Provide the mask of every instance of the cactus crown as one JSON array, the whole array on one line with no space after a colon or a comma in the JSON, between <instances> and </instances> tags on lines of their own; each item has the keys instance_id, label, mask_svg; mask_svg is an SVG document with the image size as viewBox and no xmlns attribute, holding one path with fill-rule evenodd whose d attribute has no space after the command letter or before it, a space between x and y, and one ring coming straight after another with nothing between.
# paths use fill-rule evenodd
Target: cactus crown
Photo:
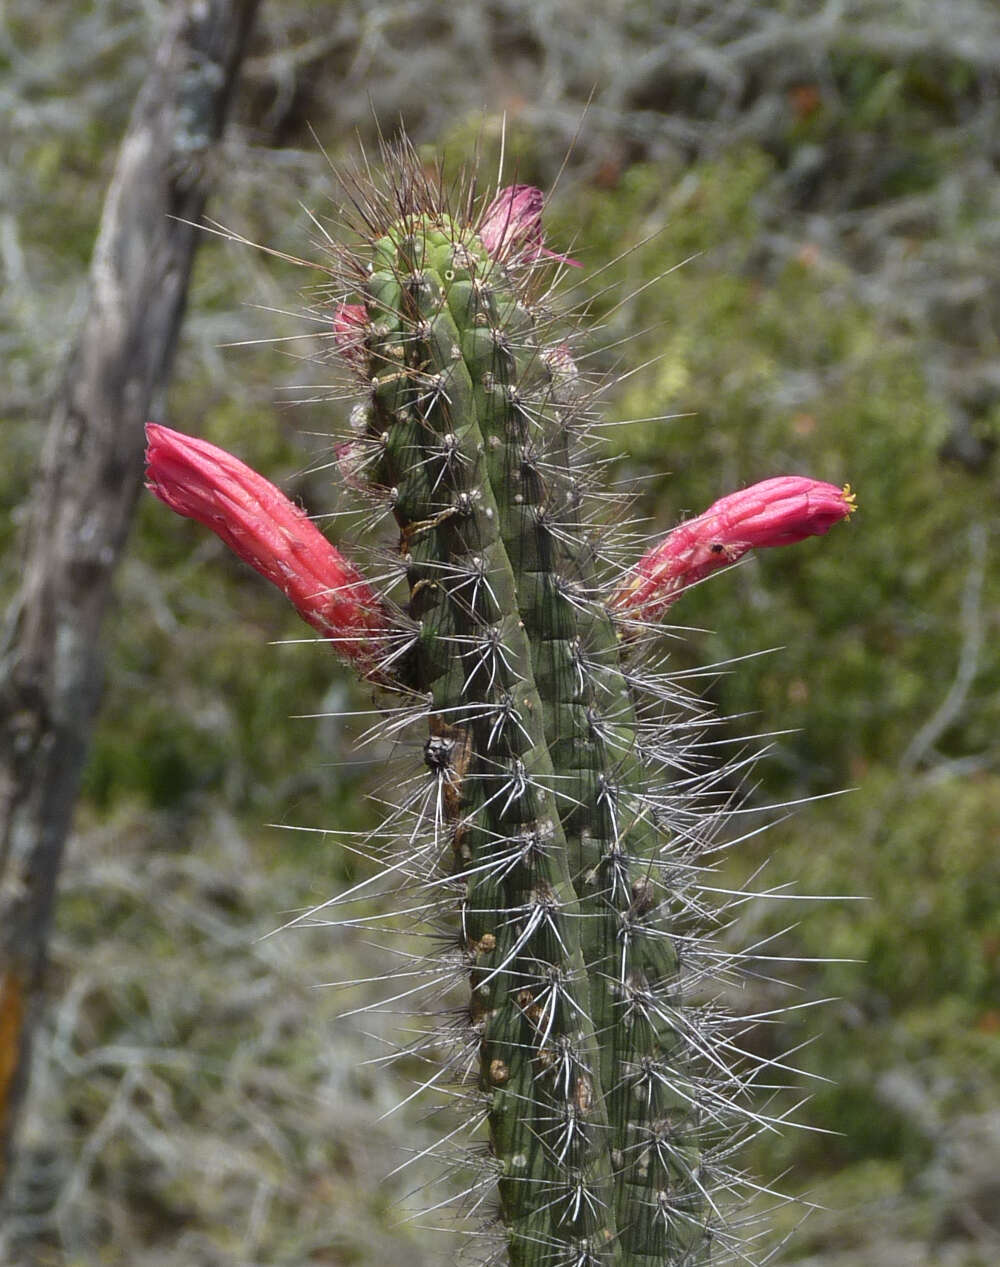
<instances>
[{"instance_id":1,"label":"cactus crown","mask_svg":"<svg viewBox=\"0 0 1000 1267\"><path fill-rule=\"evenodd\" d=\"M767 1066L738 1047L711 985L750 956L725 954L711 937L724 915L707 907L705 875L739 783L740 764L720 765L707 711L658 663L649 624L690 583L749 550L821 533L854 507L849 492L804 477L781 477L728 496L654 547L625 573L614 561L588 429L599 384L587 386L548 307L554 262L574 264L543 246L538 190L509 186L484 205L471 178L447 190L406 145L386 153L387 176L376 187L367 172L351 188L360 248L332 248L332 298L322 300L335 351L361 397L336 456L347 485L393 528L387 553L394 586L383 596L264 480L224 453L156 426L150 427L150 488L175 508L208 524L284 592L366 677L395 695L370 733L412 746L413 761L387 820L369 839L387 886L407 889L404 909L437 952L407 956L407 982L391 973L391 1007L438 1003L458 978L467 1001L405 1050L434 1064L428 1085L451 1080L471 1138L459 1152L471 1210L482 1212L484 1190L497 1190L503 1255L512 1267L690 1267L747 1255L728 1210L754 1188L729 1168L738 1141L772 1123L747 1105L747 1089ZM370 897L369 881L324 905L323 912Z\"/></svg>"}]
</instances>

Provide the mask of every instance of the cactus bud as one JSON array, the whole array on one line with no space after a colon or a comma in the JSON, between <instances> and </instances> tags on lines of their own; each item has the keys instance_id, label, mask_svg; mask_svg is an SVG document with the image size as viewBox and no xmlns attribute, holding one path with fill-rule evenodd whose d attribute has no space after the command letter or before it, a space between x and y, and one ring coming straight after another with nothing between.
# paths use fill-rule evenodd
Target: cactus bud
<instances>
[{"instance_id":1,"label":"cactus bud","mask_svg":"<svg viewBox=\"0 0 1000 1267\"><path fill-rule=\"evenodd\" d=\"M283 592L304 619L334 644L338 653L364 673L371 673L383 648L387 620L381 603L360 572L340 554L300 509L263 477L223 449L152 422L147 424L147 488L177 513L206 525L236 554Z\"/></svg>"},{"instance_id":2,"label":"cactus bud","mask_svg":"<svg viewBox=\"0 0 1000 1267\"><path fill-rule=\"evenodd\" d=\"M810 536L824 535L833 524L849 516L855 508L855 497L849 486L841 487L806 477L780 475L721 498L699 516L678 526L644 555L608 604L617 615L647 621L656 620L687 588L719 568L735 562L752 549L794 544Z\"/></svg>"},{"instance_id":3,"label":"cactus bud","mask_svg":"<svg viewBox=\"0 0 1000 1267\"><path fill-rule=\"evenodd\" d=\"M543 256L576 267L580 267L580 262L552 251L544 247L541 220L544 198L540 189L525 185L512 185L500 191L486 210L479 228L479 235L488 253L495 258L507 263L524 261L533 262Z\"/></svg>"},{"instance_id":4,"label":"cactus bud","mask_svg":"<svg viewBox=\"0 0 1000 1267\"><path fill-rule=\"evenodd\" d=\"M367 313L364 304L348 303L340 303L334 313L332 326L337 350L347 364L353 369L361 373L365 372L367 365L367 355L365 349L365 334L368 322Z\"/></svg>"}]
</instances>

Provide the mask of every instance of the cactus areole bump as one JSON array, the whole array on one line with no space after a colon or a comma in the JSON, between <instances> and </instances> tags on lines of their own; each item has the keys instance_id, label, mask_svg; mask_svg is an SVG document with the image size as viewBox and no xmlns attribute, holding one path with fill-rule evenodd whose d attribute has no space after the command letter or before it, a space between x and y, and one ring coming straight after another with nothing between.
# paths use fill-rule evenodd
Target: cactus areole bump
<instances>
[{"instance_id":1,"label":"cactus areole bump","mask_svg":"<svg viewBox=\"0 0 1000 1267\"><path fill-rule=\"evenodd\" d=\"M656 545L630 569L608 560L605 500L588 465L593 400L547 307L548 291L568 260L543 247L539 191L516 185L477 201L470 183L448 198L406 147L390 154L384 185L354 189L364 245L335 250L328 320L334 351L361 396L336 459L349 489L394 521L390 560L399 584L376 586L332 550L310 549L313 570L303 584L290 584L288 536L302 526L296 509L255 492L258 513L273 520L242 555L277 584L362 673L396 695L383 711L385 734L408 736L417 764L388 826L402 841L384 868L440 945L443 920L452 936L437 958L417 961L409 997L436 997L448 971L468 982L465 1022L411 1048L445 1062L427 1081L455 1085L473 1138L466 1155L476 1230L482 1229L482 1190L495 1184L503 1250L511 1267L680 1267L742 1256L738 1227L727 1215L743 1183L731 1166L735 1145L763 1123L745 1095L757 1067L736 1045L713 998L706 961L732 966L711 938L718 916L706 911L700 867L720 831L732 787L702 741L708 713L659 664L651 624L688 584L755 546L782 544L823 532L853 508L850 492L805 477L781 477L730 496ZM171 493L186 439L159 427L150 434L150 488L176 509L206 522L237 549L248 536L224 484L234 472L200 452L200 479L220 482L205 514Z\"/></svg>"}]
</instances>

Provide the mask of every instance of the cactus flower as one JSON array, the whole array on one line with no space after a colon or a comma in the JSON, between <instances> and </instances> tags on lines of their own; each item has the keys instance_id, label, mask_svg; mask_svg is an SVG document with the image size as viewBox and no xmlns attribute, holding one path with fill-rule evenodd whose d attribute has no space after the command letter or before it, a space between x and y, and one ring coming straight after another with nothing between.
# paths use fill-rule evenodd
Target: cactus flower
<instances>
[{"instance_id":1,"label":"cactus flower","mask_svg":"<svg viewBox=\"0 0 1000 1267\"><path fill-rule=\"evenodd\" d=\"M365 673L371 673L384 647L385 617L381 602L359 571L327 540L306 515L266 479L226 451L207 442L151 422L147 424L147 488L173 510L210 528L232 551L280 589L306 621L333 643L339 654Z\"/></svg>"},{"instance_id":2,"label":"cactus flower","mask_svg":"<svg viewBox=\"0 0 1000 1267\"><path fill-rule=\"evenodd\" d=\"M501 190L485 211L479 229L479 235L488 252L495 258L509 261L532 262L544 257L556 260L575 267L580 267L580 262L552 251L544 247L541 220L544 198L540 189L526 185L512 185Z\"/></svg>"},{"instance_id":3,"label":"cactus flower","mask_svg":"<svg viewBox=\"0 0 1000 1267\"><path fill-rule=\"evenodd\" d=\"M699 516L681 524L644 555L608 605L618 614L645 621L657 619L685 589L719 568L735 562L751 549L793 544L808 537L825 534L833 524L849 516L855 508L855 497L848 484L845 488L806 477L780 475L721 498Z\"/></svg>"}]
</instances>

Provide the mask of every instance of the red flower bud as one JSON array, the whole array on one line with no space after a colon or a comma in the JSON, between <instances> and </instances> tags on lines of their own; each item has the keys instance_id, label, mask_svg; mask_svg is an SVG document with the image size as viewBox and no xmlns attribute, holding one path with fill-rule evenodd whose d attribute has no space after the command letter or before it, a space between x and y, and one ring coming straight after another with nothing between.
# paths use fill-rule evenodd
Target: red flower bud
<instances>
[{"instance_id":1,"label":"red flower bud","mask_svg":"<svg viewBox=\"0 0 1000 1267\"><path fill-rule=\"evenodd\" d=\"M751 549L793 544L810 536L825 534L833 524L847 517L855 508L855 498L848 485L843 488L805 477L781 475L721 498L701 515L678 526L644 555L608 605L621 616L648 621L658 618L685 589L722 566L735 562Z\"/></svg>"},{"instance_id":2,"label":"red flower bud","mask_svg":"<svg viewBox=\"0 0 1000 1267\"><path fill-rule=\"evenodd\" d=\"M368 315L364 304L355 304L341 303L336 308L332 322L335 343L338 351L348 365L360 373L368 373L368 356L365 344L365 337L368 325Z\"/></svg>"},{"instance_id":3,"label":"red flower bud","mask_svg":"<svg viewBox=\"0 0 1000 1267\"><path fill-rule=\"evenodd\" d=\"M155 423L147 423L147 488L177 513L196 520L215 532L230 549L281 590L304 619L335 645L335 649L363 673L371 673L384 650L387 621L381 602L357 568L345 559L300 509L267 480L226 451L200 439L182 434Z\"/></svg>"},{"instance_id":4,"label":"red flower bud","mask_svg":"<svg viewBox=\"0 0 1000 1267\"><path fill-rule=\"evenodd\" d=\"M479 229L479 235L488 253L497 259L507 262L532 262L544 256L577 267L581 266L578 261L551 251L544 247L541 218L545 198L539 189L525 185L512 185L500 191L485 211Z\"/></svg>"},{"instance_id":5,"label":"red flower bud","mask_svg":"<svg viewBox=\"0 0 1000 1267\"><path fill-rule=\"evenodd\" d=\"M359 491L364 491L369 486L364 477L367 453L365 447L357 441L347 441L335 447L335 459L342 478L347 486Z\"/></svg>"}]
</instances>

